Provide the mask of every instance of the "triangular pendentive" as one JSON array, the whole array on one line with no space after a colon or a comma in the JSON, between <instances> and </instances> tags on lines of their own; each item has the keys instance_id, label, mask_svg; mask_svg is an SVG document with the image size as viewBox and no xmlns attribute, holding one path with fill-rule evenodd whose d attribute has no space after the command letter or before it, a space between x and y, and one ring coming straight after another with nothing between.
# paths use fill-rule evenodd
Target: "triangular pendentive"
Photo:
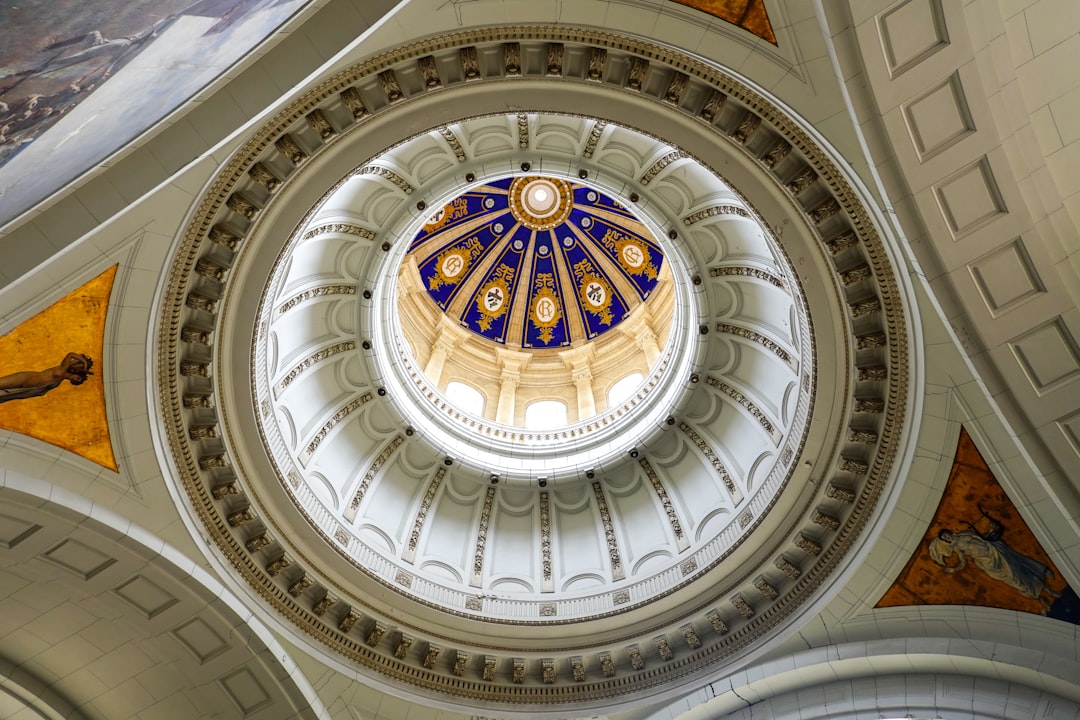
<instances>
[{"instance_id":1,"label":"triangular pendentive","mask_svg":"<svg viewBox=\"0 0 1080 720\"><path fill-rule=\"evenodd\" d=\"M764 0L674 0L674 2L691 7L733 24L761 38L774 45L778 45L765 5Z\"/></svg>"},{"instance_id":2,"label":"triangular pendentive","mask_svg":"<svg viewBox=\"0 0 1080 720\"><path fill-rule=\"evenodd\" d=\"M113 471L118 469L109 436L101 371L105 320L117 266L113 266L0 338L0 428L29 436L72 452Z\"/></svg>"},{"instance_id":3,"label":"triangular pendentive","mask_svg":"<svg viewBox=\"0 0 1080 720\"><path fill-rule=\"evenodd\" d=\"M968 433L961 429L956 455L942 499L919 546L895 582L877 604L877 608L917 605L969 605L998 608L1045 615L1080 625L1080 603L987 465Z\"/></svg>"}]
</instances>

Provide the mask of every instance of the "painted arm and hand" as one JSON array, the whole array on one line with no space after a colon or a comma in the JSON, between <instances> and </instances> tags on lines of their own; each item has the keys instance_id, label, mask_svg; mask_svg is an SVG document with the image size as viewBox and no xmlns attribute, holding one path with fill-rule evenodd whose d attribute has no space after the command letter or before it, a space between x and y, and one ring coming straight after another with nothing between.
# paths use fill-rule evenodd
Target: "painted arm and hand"
<instances>
[{"instance_id":1,"label":"painted arm and hand","mask_svg":"<svg viewBox=\"0 0 1080 720\"><path fill-rule=\"evenodd\" d=\"M57 366L38 371L22 371L0 377L0 401L28 398L42 395L56 387L66 379L74 385L83 384L91 373L93 362L89 356L77 353L68 353Z\"/></svg>"},{"instance_id":2,"label":"painted arm and hand","mask_svg":"<svg viewBox=\"0 0 1080 720\"><path fill-rule=\"evenodd\" d=\"M965 553L961 551L957 551L955 554L958 560L957 564L953 566L944 566L944 572L951 574L963 570L966 566L966 557Z\"/></svg>"},{"instance_id":3,"label":"painted arm and hand","mask_svg":"<svg viewBox=\"0 0 1080 720\"><path fill-rule=\"evenodd\" d=\"M939 532L938 537L931 540L929 544L929 553L932 560L943 568L945 573L952 574L966 567L966 555L962 548L958 547L960 535L944 528ZM954 555L958 556L956 565L951 565L948 559Z\"/></svg>"}]
</instances>

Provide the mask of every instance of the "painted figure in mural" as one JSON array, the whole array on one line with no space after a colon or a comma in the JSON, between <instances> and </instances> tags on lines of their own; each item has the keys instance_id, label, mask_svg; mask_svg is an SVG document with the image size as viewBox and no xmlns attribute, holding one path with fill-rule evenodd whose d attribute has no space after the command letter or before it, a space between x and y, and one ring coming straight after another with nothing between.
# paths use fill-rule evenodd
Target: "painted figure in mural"
<instances>
[{"instance_id":1,"label":"painted figure in mural","mask_svg":"<svg viewBox=\"0 0 1080 720\"><path fill-rule=\"evenodd\" d=\"M23 399L41 396L60 385L66 379L73 385L82 385L91 373L93 362L89 356L77 353L68 353L58 366L39 371L22 371L0 377L0 403L12 400Z\"/></svg>"},{"instance_id":2,"label":"painted figure in mural","mask_svg":"<svg viewBox=\"0 0 1080 720\"><path fill-rule=\"evenodd\" d=\"M945 573L961 572L966 566L969 559L979 569L990 577L1005 583L1027 597L1038 599L1046 612L1059 595L1046 586L1047 577L1054 577L1053 571L1042 563L1016 551L1004 542L1003 537L1005 529L1003 523L989 515L979 506L980 513L989 521L989 529L980 532L973 523L966 523L971 530L953 531L944 528L929 544L929 553L934 562L943 567ZM955 565L949 564L949 558L955 554L958 560Z\"/></svg>"},{"instance_id":3,"label":"painted figure in mural","mask_svg":"<svg viewBox=\"0 0 1080 720\"><path fill-rule=\"evenodd\" d=\"M128 8L116 17L102 16L99 9L70 7L65 25L74 33L42 46L23 46L13 50L4 45L11 40L0 35L0 51L6 56L0 64L0 166L18 154L146 48L184 15L216 18L217 22L204 34L225 33L252 12L285 3L290 0L197 0L182 8L177 0L143 0L136 9ZM118 35L106 36L102 30L109 25ZM45 9L37 11L47 20ZM64 6L51 12L64 12Z\"/></svg>"},{"instance_id":4,"label":"painted figure in mural","mask_svg":"<svg viewBox=\"0 0 1080 720\"><path fill-rule=\"evenodd\" d=\"M0 84L0 162L8 160L55 123L91 92L142 50L144 46L158 36L175 18L169 17L126 37L107 38L98 30L47 45L34 57L35 63L25 68L4 72Z\"/></svg>"}]
</instances>

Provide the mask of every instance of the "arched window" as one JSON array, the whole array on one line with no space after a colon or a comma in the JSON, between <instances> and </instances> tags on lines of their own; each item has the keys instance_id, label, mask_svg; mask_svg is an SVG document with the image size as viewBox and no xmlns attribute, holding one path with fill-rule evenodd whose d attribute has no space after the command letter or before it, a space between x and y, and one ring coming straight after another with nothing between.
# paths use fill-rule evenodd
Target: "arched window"
<instances>
[{"instance_id":1,"label":"arched window","mask_svg":"<svg viewBox=\"0 0 1080 720\"><path fill-rule=\"evenodd\" d=\"M447 386L445 392L447 399L461 409L467 412L475 415L482 416L484 407L484 397L478 390L466 384L455 381L450 381Z\"/></svg>"},{"instance_id":2,"label":"arched window","mask_svg":"<svg viewBox=\"0 0 1080 720\"><path fill-rule=\"evenodd\" d=\"M621 379L612 385L608 392L608 407L612 408L622 403L634 394L634 392L644 379L642 373L633 373Z\"/></svg>"},{"instance_id":3,"label":"arched window","mask_svg":"<svg viewBox=\"0 0 1080 720\"><path fill-rule=\"evenodd\" d=\"M543 430L559 428L568 424L567 417L567 407L565 403L555 400L542 400L530 404L526 407L524 424L526 429L535 430Z\"/></svg>"}]
</instances>

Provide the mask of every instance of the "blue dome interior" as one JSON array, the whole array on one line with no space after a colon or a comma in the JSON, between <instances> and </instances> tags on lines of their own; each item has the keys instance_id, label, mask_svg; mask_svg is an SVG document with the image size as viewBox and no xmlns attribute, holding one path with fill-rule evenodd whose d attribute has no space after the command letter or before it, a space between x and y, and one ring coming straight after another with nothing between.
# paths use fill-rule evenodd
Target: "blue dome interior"
<instances>
[{"instance_id":1,"label":"blue dome interior","mask_svg":"<svg viewBox=\"0 0 1080 720\"><path fill-rule=\"evenodd\" d=\"M414 260L425 290L440 309L469 330L498 344L538 349L567 347L579 341L591 340L614 328L655 290L664 256L653 234L625 206L596 188L556 178L532 176L511 176L491 181L460 194L434 213L411 241L408 258ZM530 212L528 193L541 185L555 191L556 200L542 218Z\"/></svg>"}]
</instances>

